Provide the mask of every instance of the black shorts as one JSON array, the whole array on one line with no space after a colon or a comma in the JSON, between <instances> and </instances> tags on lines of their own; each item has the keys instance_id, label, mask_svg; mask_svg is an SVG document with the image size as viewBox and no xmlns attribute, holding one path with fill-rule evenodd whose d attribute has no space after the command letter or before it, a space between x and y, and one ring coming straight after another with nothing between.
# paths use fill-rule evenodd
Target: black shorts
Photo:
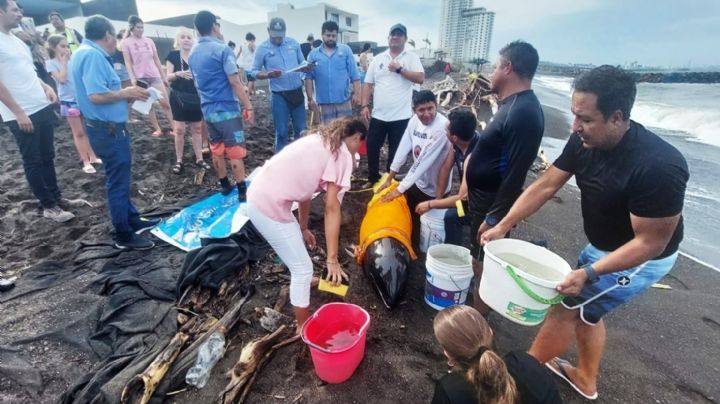
<instances>
[{"instance_id":1,"label":"black shorts","mask_svg":"<svg viewBox=\"0 0 720 404\"><path fill-rule=\"evenodd\" d=\"M475 189L468 189L468 214L470 218L470 223L471 227L470 231L471 243L471 252L472 256L481 261L484 257L484 253L477 240L477 233L480 226L484 221L497 196L497 192L488 192Z\"/></svg>"},{"instance_id":2,"label":"black shorts","mask_svg":"<svg viewBox=\"0 0 720 404\"><path fill-rule=\"evenodd\" d=\"M170 90L169 101L174 121L183 122L199 122L203 120L201 108L199 104L196 107L187 105L182 103L179 97Z\"/></svg>"}]
</instances>

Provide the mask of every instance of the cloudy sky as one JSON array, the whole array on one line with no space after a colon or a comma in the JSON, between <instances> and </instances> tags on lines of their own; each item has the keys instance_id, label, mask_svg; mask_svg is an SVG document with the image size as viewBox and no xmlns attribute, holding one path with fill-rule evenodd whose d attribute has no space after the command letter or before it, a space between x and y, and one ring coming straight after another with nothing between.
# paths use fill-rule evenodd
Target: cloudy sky
<instances>
[{"instance_id":1,"label":"cloudy sky","mask_svg":"<svg viewBox=\"0 0 720 404\"><path fill-rule=\"evenodd\" d=\"M475 4L496 12L491 51L493 56L502 45L515 39L523 39L536 45L542 60L557 62L621 64L635 62L645 65L663 66L689 66L720 65L720 0L482 0ZM438 42L438 34L441 0L365 0L353 2L326 0L330 4L360 15L360 39L386 43L387 28L398 21L407 25L410 37L420 46L420 40L427 35L435 46ZM288 1L264 0L205 0L201 3L227 20L240 24L260 22L267 20L267 12L276 9L276 4ZM198 3L185 0L137 0L140 14L146 21L154 19L197 12ZM317 0L291 0L297 8L317 4Z\"/></svg>"}]
</instances>

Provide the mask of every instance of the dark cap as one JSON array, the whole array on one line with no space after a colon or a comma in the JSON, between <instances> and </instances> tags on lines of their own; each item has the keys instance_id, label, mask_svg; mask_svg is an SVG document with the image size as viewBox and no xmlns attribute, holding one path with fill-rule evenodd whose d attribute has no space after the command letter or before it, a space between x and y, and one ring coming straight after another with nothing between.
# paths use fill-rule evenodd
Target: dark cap
<instances>
[{"instance_id":1,"label":"dark cap","mask_svg":"<svg viewBox=\"0 0 720 404\"><path fill-rule=\"evenodd\" d=\"M271 19L268 26L268 30L270 37L285 37L286 27L285 21L282 18L276 17Z\"/></svg>"},{"instance_id":2,"label":"dark cap","mask_svg":"<svg viewBox=\"0 0 720 404\"><path fill-rule=\"evenodd\" d=\"M390 34L394 33L392 32L398 30L400 30L406 37L407 35L407 31L406 27L402 24L399 23L394 25L390 28Z\"/></svg>"},{"instance_id":3,"label":"dark cap","mask_svg":"<svg viewBox=\"0 0 720 404\"><path fill-rule=\"evenodd\" d=\"M194 24L196 28L201 34L210 32L213 26L220 18L211 12L206 10L202 10L197 13L194 19Z\"/></svg>"}]
</instances>

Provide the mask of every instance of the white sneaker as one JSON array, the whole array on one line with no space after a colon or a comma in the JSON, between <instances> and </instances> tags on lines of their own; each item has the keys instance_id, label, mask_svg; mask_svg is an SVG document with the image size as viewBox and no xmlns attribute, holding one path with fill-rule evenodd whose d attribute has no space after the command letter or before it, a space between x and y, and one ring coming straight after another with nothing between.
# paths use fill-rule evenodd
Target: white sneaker
<instances>
[{"instance_id":1,"label":"white sneaker","mask_svg":"<svg viewBox=\"0 0 720 404\"><path fill-rule=\"evenodd\" d=\"M58 206L53 208L44 209L43 213L43 217L50 219L56 222L61 223L66 222L73 219L76 216L72 213L64 210Z\"/></svg>"},{"instance_id":2,"label":"white sneaker","mask_svg":"<svg viewBox=\"0 0 720 404\"><path fill-rule=\"evenodd\" d=\"M96 173L96 169L89 163L85 165L84 165L82 170L86 173L88 174L92 174Z\"/></svg>"}]
</instances>

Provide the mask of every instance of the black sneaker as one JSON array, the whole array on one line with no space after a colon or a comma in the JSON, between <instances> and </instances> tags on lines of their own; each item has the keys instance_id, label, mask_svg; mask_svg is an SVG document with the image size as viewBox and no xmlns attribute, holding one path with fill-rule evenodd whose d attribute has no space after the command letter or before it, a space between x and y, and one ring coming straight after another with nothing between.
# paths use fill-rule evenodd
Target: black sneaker
<instances>
[{"instance_id":1,"label":"black sneaker","mask_svg":"<svg viewBox=\"0 0 720 404\"><path fill-rule=\"evenodd\" d=\"M233 188L229 181L227 177L226 177L219 179L220 188L221 186L221 191L222 195L226 196L230 194L231 193Z\"/></svg>"},{"instance_id":2,"label":"black sneaker","mask_svg":"<svg viewBox=\"0 0 720 404\"><path fill-rule=\"evenodd\" d=\"M146 231L151 229L160 224L163 221L160 219L149 219L140 217L138 221L132 224L131 226L136 234L141 234Z\"/></svg>"},{"instance_id":3,"label":"black sneaker","mask_svg":"<svg viewBox=\"0 0 720 404\"><path fill-rule=\"evenodd\" d=\"M115 243L115 248L123 250L147 250L151 249L156 245L151 240L144 238L134 234L135 233L130 233L130 237L123 241L117 240Z\"/></svg>"}]
</instances>

